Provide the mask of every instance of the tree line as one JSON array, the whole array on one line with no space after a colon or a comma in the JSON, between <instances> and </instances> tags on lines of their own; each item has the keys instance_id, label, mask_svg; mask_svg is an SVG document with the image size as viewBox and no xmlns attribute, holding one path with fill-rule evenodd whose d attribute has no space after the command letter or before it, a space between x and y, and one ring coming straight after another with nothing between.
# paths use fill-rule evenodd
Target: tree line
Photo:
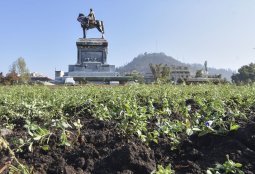
<instances>
[{"instance_id":1,"label":"tree line","mask_svg":"<svg viewBox=\"0 0 255 174\"><path fill-rule=\"evenodd\" d=\"M14 61L10 67L9 71L4 77L3 73L0 73L0 84L9 85L21 84L25 84L29 82L30 78L30 76L29 69L28 69L24 58L21 57Z\"/></svg>"},{"instance_id":2,"label":"tree line","mask_svg":"<svg viewBox=\"0 0 255 174\"><path fill-rule=\"evenodd\" d=\"M250 65L245 65L241 67L238 69L238 73L234 73L231 77L232 81L232 83L237 84L250 84L255 82L255 64L253 63L248 64ZM155 82L163 83L167 83L169 82L169 78L171 71L170 67L166 66L168 65L156 64L150 64L150 68L154 78ZM203 77L202 70L198 70L195 77ZM215 78L221 78L221 75L217 75L219 76L215 76ZM206 63L206 70L207 68L207 61Z\"/></svg>"},{"instance_id":3,"label":"tree line","mask_svg":"<svg viewBox=\"0 0 255 174\"><path fill-rule=\"evenodd\" d=\"M255 81L255 64L253 63L248 64L250 65L245 65L238 69L238 73L234 73L231 78L232 78L232 82L236 83L237 84L247 84L254 83Z\"/></svg>"},{"instance_id":4,"label":"tree line","mask_svg":"<svg viewBox=\"0 0 255 174\"><path fill-rule=\"evenodd\" d=\"M10 67L9 71L4 77L4 74L0 72L0 84L10 85L19 84L25 84L29 82L30 80L30 76L29 69L28 69L24 58L21 57L14 61ZM234 73L231 77L233 83L238 84L250 84L255 82L255 65L254 63L250 63L239 68L237 73ZM158 64L150 64L149 66L152 73L154 77L155 82L160 83L167 83L170 81L169 79L171 71L170 67L169 67L165 64L166 65ZM134 76L134 79L138 80L138 81L143 83L143 79L142 75L138 72L137 71L133 73L130 75ZM196 76L197 77L201 76L201 72L197 71Z\"/></svg>"}]
</instances>

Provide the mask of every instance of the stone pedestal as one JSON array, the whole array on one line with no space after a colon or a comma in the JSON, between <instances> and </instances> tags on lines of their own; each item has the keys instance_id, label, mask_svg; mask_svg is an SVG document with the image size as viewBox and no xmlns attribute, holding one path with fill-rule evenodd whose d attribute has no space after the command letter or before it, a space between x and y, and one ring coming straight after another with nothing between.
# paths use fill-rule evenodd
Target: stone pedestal
<instances>
[{"instance_id":1,"label":"stone pedestal","mask_svg":"<svg viewBox=\"0 0 255 174\"><path fill-rule=\"evenodd\" d=\"M76 42L77 50L77 63L74 65L69 65L69 67L68 76L75 77L102 77L117 76L117 74L115 71L115 67L116 66L107 64L107 59L108 43L105 39L93 38L81 38Z\"/></svg>"},{"instance_id":2,"label":"stone pedestal","mask_svg":"<svg viewBox=\"0 0 255 174\"><path fill-rule=\"evenodd\" d=\"M83 64L89 62L99 62L103 64L105 64L107 59L108 43L105 39L101 39L95 38L88 39L84 38L80 38L76 43L78 52L77 58L78 56L77 63L78 64Z\"/></svg>"}]
</instances>

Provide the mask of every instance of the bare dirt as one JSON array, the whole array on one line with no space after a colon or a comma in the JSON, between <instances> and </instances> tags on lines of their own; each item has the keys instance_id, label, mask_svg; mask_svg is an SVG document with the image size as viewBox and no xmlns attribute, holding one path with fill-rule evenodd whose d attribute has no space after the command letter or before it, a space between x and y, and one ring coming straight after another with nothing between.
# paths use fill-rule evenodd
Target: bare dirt
<instances>
[{"instance_id":1,"label":"bare dirt","mask_svg":"<svg viewBox=\"0 0 255 174\"><path fill-rule=\"evenodd\" d=\"M253 174L255 171L255 124L253 119L248 124L244 124L241 128L224 136L208 134L200 137L196 135L183 139L178 150L171 150L170 141L167 137L160 137L158 144L154 143L147 145L143 143L135 136L124 136L119 133L114 122L106 122L98 120L88 116L81 116L80 118L83 125L81 132L81 136L69 147L59 145L59 136L57 132L52 136L49 142L50 147L50 151L44 151L38 144L34 144L33 148L33 152L29 152L27 147L23 147L23 151L15 154L21 162L34 168L34 173L46 174L80 174L84 173L103 174L149 174L156 169L157 164L167 165L171 163L173 168L177 174L204 174L208 167L214 167L214 164L225 162L227 153L232 160L243 164L242 170L247 174ZM6 138L11 144L15 142L12 137L21 137L27 134L23 126L25 121L19 120L19 124L17 124L12 134L6 135ZM10 155L6 150L0 152L0 166L9 159ZM7 169L2 173L8 173ZM78 133L73 131L74 134Z\"/></svg>"}]
</instances>

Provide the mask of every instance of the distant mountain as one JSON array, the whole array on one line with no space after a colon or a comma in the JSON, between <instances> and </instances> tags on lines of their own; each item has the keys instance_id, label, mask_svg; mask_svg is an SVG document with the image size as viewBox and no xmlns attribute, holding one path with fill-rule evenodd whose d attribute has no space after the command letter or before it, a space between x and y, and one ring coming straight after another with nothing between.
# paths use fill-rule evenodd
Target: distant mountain
<instances>
[{"instance_id":1,"label":"distant mountain","mask_svg":"<svg viewBox=\"0 0 255 174\"><path fill-rule=\"evenodd\" d=\"M184 66L184 64L177 60L169 56L167 56L163 53L143 53L145 54L141 54L136 57L129 63L125 65L118 68L117 69L118 72L123 73L127 72L131 72L134 70L136 70L144 74L151 71L150 70L149 64L163 64L180 66Z\"/></svg>"},{"instance_id":2,"label":"distant mountain","mask_svg":"<svg viewBox=\"0 0 255 174\"><path fill-rule=\"evenodd\" d=\"M189 64L183 63L177 60L172 57L168 56L163 53L143 53L145 54L141 54L136 57L129 63L123 66L117 68L117 72L122 73L120 74L129 73L135 70L140 72L143 74L150 72L151 72L150 69L149 64L166 64L169 66L184 66L188 67L191 73L191 75L194 75L197 70L205 68L204 67L204 66L200 64ZM229 69L228 70L224 69L219 69L208 67L208 70L209 74L222 74L222 77L228 79L226 80L231 80L231 76L233 73L233 71Z\"/></svg>"}]
</instances>

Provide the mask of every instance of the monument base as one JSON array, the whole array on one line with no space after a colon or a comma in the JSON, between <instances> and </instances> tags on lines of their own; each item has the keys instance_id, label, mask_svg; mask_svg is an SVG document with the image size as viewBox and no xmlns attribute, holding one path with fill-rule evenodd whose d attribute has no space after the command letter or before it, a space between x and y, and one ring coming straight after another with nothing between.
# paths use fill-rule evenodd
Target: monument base
<instances>
[{"instance_id":1,"label":"monument base","mask_svg":"<svg viewBox=\"0 0 255 174\"><path fill-rule=\"evenodd\" d=\"M76 41L77 50L77 60L76 64L72 65L69 65L68 72L66 72L64 78L63 76L62 80L66 78L66 77L71 78L72 78L77 82L83 83L86 82L107 83L109 84L114 81L114 82L117 81L121 84L125 83L126 81L130 81L131 77L121 77L115 70L115 65L111 65L107 64L107 62L108 42L104 39L94 38L81 38Z\"/></svg>"},{"instance_id":2,"label":"monument base","mask_svg":"<svg viewBox=\"0 0 255 174\"><path fill-rule=\"evenodd\" d=\"M79 71L86 72L115 72L115 67L114 65L104 64L103 64L99 62L87 62L87 63L79 65L69 65L69 71L68 71L69 73L74 72L81 72Z\"/></svg>"},{"instance_id":3,"label":"monument base","mask_svg":"<svg viewBox=\"0 0 255 174\"><path fill-rule=\"evenodd\" d=\"M107 57L108 42L104 39L94 38L81 38L76 42L77 50L78 50L77 55L77 63L74 65L69 65L69 67L68 76L75 77L95 77L116 76L119 74L115 72L115 67L114 65L110 65L106 63Z\"/></svg>"},{"instance_id":4,"label":"monument base","mask_svg":"<svg viewBox=\"0 0 255 174\"><path fill-rule=\"evenodd\" d=\"M118 82L118 84L124 84L128 82L129 81L133 81L133 77L129 76L116 76L102 77L96 76L98 77L94 76L96 77L75 77L73 78L76 82L81 83L89 83L106 84L111 84L113 82Z\"/></svg>"},{"instance_id":5,"label":"monument base","mask_svg":"<svg viewBox=\"0 0 255 174\"><path fill-rule=\"evenodd\" d=\"M102 64L106 64L108 49L108 43L105 39L91 38L90 39L85 38L81 38L76 41L77 50L77 64L81 65L90 62L90 63L95 62L101 62Z\"/></svg>"}]
</instances>

